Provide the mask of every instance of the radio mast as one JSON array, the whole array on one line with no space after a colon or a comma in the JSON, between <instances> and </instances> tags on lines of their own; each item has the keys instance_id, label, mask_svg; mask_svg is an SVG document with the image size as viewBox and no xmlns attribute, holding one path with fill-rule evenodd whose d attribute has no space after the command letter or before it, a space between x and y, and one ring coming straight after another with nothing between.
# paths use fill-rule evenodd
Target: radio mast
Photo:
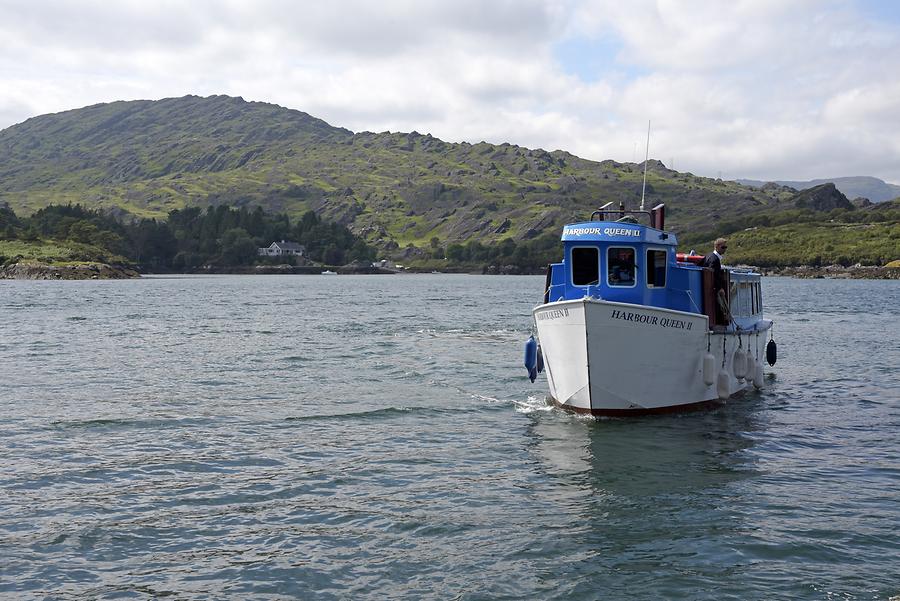
<instances>
[{"instance_id":1,"label":"radio mast","mask_svg":"<svg viewBox=\"0 0 900 601\"><path fill-rule=\"evenodd\" d=\"M647 170L649 155L650 122L648 119L648 128L644 169L641 200L640 209L642 212L645 207L645 194L646 186Z\"/></svg>"}]
</instances>

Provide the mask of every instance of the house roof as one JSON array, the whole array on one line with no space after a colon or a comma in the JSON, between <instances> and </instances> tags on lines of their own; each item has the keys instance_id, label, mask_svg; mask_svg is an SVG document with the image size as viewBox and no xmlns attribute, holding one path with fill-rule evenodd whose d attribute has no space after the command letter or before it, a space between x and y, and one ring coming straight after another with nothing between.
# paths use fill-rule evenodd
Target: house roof
<instances>
[{"instance_id":1,"label":"house roof","mask_svg":"<svg viewBox=\"0 0 900 601\"><path fill-rule=\"evenodd\" d=\"M294 242L287 242L283 240L279 242L273 242L270 247L277 247L283 250L305 250L304 246Z\"/></svg>"}]
</instances>

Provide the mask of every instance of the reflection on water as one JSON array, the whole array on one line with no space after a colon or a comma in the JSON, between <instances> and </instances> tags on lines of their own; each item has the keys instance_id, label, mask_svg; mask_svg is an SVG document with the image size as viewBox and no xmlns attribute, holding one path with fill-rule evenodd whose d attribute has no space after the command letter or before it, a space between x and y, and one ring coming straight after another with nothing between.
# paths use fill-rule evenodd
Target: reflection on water
<instances>
[{"instance_id":1,"label":"reflection on water","mask_svg":"<svg viewBox=\"0 0 900 601\"><path fill-rule=\"evenodd\" d=\"M693 587L721 592L742 589L734 580L745 577L746 562L734 541L753 528L741 508L755 504L752 482L763 474L752 451L760 431L765 429L763 394L751 393L722 409L710 412L648 418L596 420L562 413L530 414L526 447L541 472L558 484L553 489L555 511L580 524L560 551L571 556L571 572L583 575L566 589L566 598L595 598L599 592L584 580L603 581L606 594L638 597L677 597L686 577ZM590 549L586 556L577 550Z\"/></svg>"},{"instance_id":2,"label":"reflection on water","mask_svg":"<svg viewBox=\"0 0 900 601\"><path fill-rule=\"evenodd\" d=\"M709 412L647 418L598 420L556 412L552 415L532 414L528 450L539 458L545 472L575 486L589 488L595 493L625 495L652 494L658 490L672 491L687 487L695 491L723 485L735 479L750 477L755 473L752 459L744 452L754 444L754 439L746 434L763 428L755 412L760 409L760 394L751 393L733 401L725 408Z\"/></svg>"}]
</instances>

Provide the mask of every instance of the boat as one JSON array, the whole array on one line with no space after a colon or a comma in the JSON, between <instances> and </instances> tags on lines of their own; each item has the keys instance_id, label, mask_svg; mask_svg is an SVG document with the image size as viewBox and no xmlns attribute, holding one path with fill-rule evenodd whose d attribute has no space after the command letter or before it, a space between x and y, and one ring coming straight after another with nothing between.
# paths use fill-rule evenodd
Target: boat
<instances>
[{"instance_id":1,"label":"boat","mask_svg":"<svg viewBox=\"0 0 900 601\"><path fill-rule=\"evenodd\" d=\"M712 269L702 266L702 255L677 253L677 235L665 230L665 204L661 204L648 211L611 208L608 202L585 222L567 224L562 230L563 260L548 266L543 302L532 310L535 335L526 342L525 363L533 382L539 371L545 371L550 401L566 410L597 416L631 416L717 407L751 387L764 386L763 359L773 366L778 353L772 334L772 321L764 318L760 274L751 270L724 266L726 295L715 296Z\"/></svg>"},{"instance_id":2,"label":"boat","mask_svg":"<svg viewBox=\"0 0 900 601\"><path fill-rule=\"evenodd\" d=\"M327 270L327 269L323 271L322 270L321 275L337 275L337 272L331 270Z\"/></svg>"}]
</instances>

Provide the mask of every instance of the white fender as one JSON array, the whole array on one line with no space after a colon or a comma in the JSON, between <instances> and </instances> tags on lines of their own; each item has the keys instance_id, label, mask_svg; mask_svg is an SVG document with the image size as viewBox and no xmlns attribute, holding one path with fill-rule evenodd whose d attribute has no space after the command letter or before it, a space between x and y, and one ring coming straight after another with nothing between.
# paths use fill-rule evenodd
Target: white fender
<instances>
[{"instance_id":1,"label":"white fender","mask_svg":"<svg viewBox=\"0 0 900 601\"><path fill-rule=\"evenodd\" d=\"M755 369L755 366L753 362L753 358L748 351L745 355L745 378L748 383L752 383L752 381Z\"/></svg>"},{"instance_id":2,"label":"white fender","mask_svg":"<svg viewBox=\"0 0 900 601\"><path fill-rule=\"evenodd\" d=\"M703 358L703 375L704 381L707 386L713 385L716 380L716 364L714 356L710 353L707 353Z\"/></svg>"},{"instance_id":3,"label":"white fender","mask_svg":"<svg viewBox=\"0 0 900 601\"><path fill-rule=\"evenodd\" d=\"M755 368L754 377L754 386L758 389L763 388L764 384L764 377L762 363L757 361Z\"/></svg>"},{"instance_id":4,"label":"white fender","mask_svg":"<svg viewBox=\"0 0 900 601\"><path fill-rule=\"evenodd\" d=\"M717 393L719 398L724 400L730 397L730 378L727 372L723 370L719 372L717 379Z\"/></svg>"},{"instance_id":5,"label":"white fender","mask_svg":"<svg viewBox=\"0 0 900 601\"><path fill-rule=\"evenodd\" d=\"M739 380L745 377L746 373L746 353L740 348L735 351L732 360L732 365L734 376Z\"/></svg>"}]
</instances>

